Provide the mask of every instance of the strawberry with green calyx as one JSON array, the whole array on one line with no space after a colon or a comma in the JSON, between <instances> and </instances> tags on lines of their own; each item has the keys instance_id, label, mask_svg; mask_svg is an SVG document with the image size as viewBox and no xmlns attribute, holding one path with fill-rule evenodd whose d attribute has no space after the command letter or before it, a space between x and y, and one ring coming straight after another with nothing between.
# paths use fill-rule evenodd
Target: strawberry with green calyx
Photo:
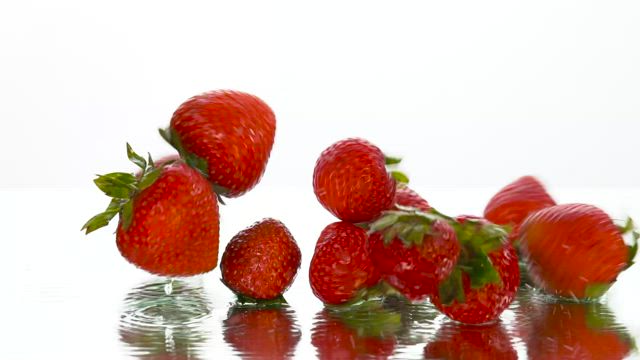
<instances>
[{"instance_id":1,"label":"strawberry with green calyx","mask_svg":"<svg viewBox=\"0 0 640 360\"><path fill-rule=\"evenodd\" d=\"M283 223L270 217L252 225L234 236L226 247L221 260L222 281L226 286L239 296L241 302L278 301L294 280L301 263L301 252L294 238Z\"/></svg>"},{"instance_id":2,"label":"strawberry with green calyx","mask_svg":"<svg viewBox=\"0 0 640 360\"><path fill-rule=\"evenodd\" d=\"M439 284L438 289L431 297L431 301L439 310L452 319L463 323L474 324L488 323L495 320L509 305L515 297L520 280L518 260L515 250L508 240L506 231L501 227L490 223L486 220L468 216L460 216L452 223L461 246L460 255L456 265L450 275Z\"/></svg>"},{"instance_id":3,"label":"strawberry with green calyx","mask_svg":"<svg viewBox=\"0 0 640 360\"><path fill-rule=\"evenodd\" d=\"M393 207L397 182L408 182L407 176L397 171L388 169L387 166L395 166L400 160L396 158L386 158L380 149L366 140L358 138L350 138L336 142L321 153L315 165L313 176L313 190L320 204L341 220L356 223L371 221L379 217L382 212Z\"/></svg>"},{"instance_id":4,"label":"strawberry with green calyx","mask_svg":"<svg viewBox=\"0 0 640 360\"><path fill-rule=\"evenodd\" d=\"M529 216L521 226L518 235L518 244L524 260L528 266L530 276L535 286L550 294L575 299L593 299L602 296L616 280L619 274L633 264L634 258L637 252L637 241L640 236L634 226L633 222L629 219L624 226L618 227L606 213L595 206L583 204L563 204L543 209ZM623 236L628 233L632 235L634 242L630 245L626 245Z\"/></svg>"},{"instance_id":5,"label":"strawberry with green calyx","mask_svg":"<svg viewBox=\"0 0 640 360\"><path fill-rule=\"evenodd\" d=\"M216 196L210 185L201 174L181 161L168 160L158 167L149 156L147 160L135 153L127 143L127 152L129 159L142 169L137 176L129 173L118 172L99 176L93 182L108 196L113 198L107 209L89 220L82 229L89 233L108 224L115 215L119 215L119 222L116 233L116 242L119 250L123 257L133 264L151 273L167 276L189 276L203 273L213 270L217 264L219 225L218 206Z\"/></svg>"},{"instance_id":6,"label":"strawberry with green calyx","mask_svg":"<svg viewBox=\"0 0 640 360\"><path fill-rule=\"evenodd\" d=\"M408 208L403 210L385 212L380 218L370 225L369 246L373 263L380 272L382 279L393 287L411 301L419 301L424 299L434 292L440 282L450 274L459 256L460 246L454 230L441 216L433 213L427 213Z\"/></svg>"},{"instance_id":7,"label":"strawberry with green calyx","mask_svg":"<svg viewBox=\"0 0 640 360\"><path fill-rule=\"evenodd\" d=\"M275 137L276 123L275 115L269 106L256 96L238 91L218 90L204 93L193 97L184 102L174 113L168 128L160 130L161 136L177 149L183 159L191 166L202 172L214 186L215 191L220 195L231 198L240 196L255 187L260 180L266 168Z\"/></svg>"}]
</instances>

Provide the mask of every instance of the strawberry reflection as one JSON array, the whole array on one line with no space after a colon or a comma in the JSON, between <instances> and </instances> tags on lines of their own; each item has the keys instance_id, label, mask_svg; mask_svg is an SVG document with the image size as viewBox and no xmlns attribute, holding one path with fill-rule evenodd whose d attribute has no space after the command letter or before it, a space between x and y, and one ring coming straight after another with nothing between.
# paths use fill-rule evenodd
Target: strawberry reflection
<instances>
[{"instance_id":1,"label":"strawberry reflection","mask_svg":"<svg viewBox=\"0 0 640 360\"><path fill-rule=\"evenodd\" d=\"M412 304L400 298L390 297L384 301L372 300L353 306L327 307L316 315L311 337L311 341L316 350L319 359L388 359L400 348L425 342L425 332L435 325L433 321L437 315L437 311L429 304Z\"/></svg>"},{"instance_id":2,"label":"strawberry reflection","mask_svg":"<svg viewBox=\"0 0 640 360\"><path fill-rule=\"evenodd\" d=\"M476 359L509 360L518 358L517 353L514 348L509 335L503 326L502 323L498 322L487 325L470 325L449 321L441 326L434 339L425 346L424 355L426 359Z\"/></svg>"},{"instance_id":3,"label":"strawberry reflection","mask_svg":"<svg viewBox=\"0 0 640 360\"><path fill-rule=\"evenodd\" d=\"M530 359L602 359L613 360L626 358L635 347L634 342L627 330L616 322L614 315L606 305L599 303L555 302L532 304L529 323L520 324L528 328L522 331L527 347L527 352Z\"/></svg>"},{"instance_id":4,"label":"strawberry reflection","mask_svg":"<svg viewBox=\"0 0 640 360\"><path fill-rule=\"evenodd\" d=\"M120 340L125 346L129 354L141 359L196 359L201 358L200 353L210 336L210 324L207 324L211 310L207 295L203 289L192 282L175 280L170 282L166 280L143 283L131 291L125 299L119 327Z\"/></svg>"},{"instance_id":5,"label":"strawberry reflection","mask_svg":"<svg viewBox=\"0 0 640 360\"><path fill-rule=\"evenodd\" d=\"M301 337L301 332L296 322L294 312L286 304L263 307L259 307L248 305L235 305L229 311L227 319L223 323L224 339L231 347L245 358L258 359L283 359L292 358L296 347Z\"/></svg>"}]
</instances>

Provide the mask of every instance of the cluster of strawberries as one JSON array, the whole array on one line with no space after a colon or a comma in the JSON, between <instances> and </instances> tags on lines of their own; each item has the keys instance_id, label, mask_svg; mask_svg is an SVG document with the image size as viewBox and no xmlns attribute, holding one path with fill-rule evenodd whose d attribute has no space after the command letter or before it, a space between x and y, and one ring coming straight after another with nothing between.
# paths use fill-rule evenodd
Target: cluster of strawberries
<instances>
[{"instance_id":1,"label":"cluster of strawberries","mask_svg":"<svg viewBox=\"0 0 640 360\"><path fill-rule=\"evenodd\" d=\"M115 215L120 215L116 235L117 246L123 257L136 266L154 274L173 277L190 276L208 272L217 267L220 225L218 203L222 201L222 197L233 198L243 195L257 184L264 173L274 141L276 125L275 115L266 103L253 95L236 91L212 91L190 98L174 112L168 128L160 130L161 136L177 149L179 155L168 156L154 162L150 156L146 159L135 153L127 143L127 155L141 170L135 174L119 172L98 176L93 182L112 199L106 210L90 219L82 228L89 233L108 224ZM286 227L278 220L268 218L258 222L234 236L226 248L221 261L222 281L233 291L252 300L271 299L278 298L292 283L301 262L301 254L296 242Z\"/></svg>"},{"instance_id":2,"label":"cluster of strawberries","mask_svg":"<svg viewBox=\"0 0 640 360\"><path fill-rule=\"evenodd\" d=\"M519 258L526 265L534 286L554 295L581 299L600 297L616 279L619 273L631 265L637 249L637 234L630 220L620 228L601 210L591 205L579 204L556 205L539 181L530 176L523 177L499 191L486 206L483 218L467 215L450 217L439 212L406 185L406 176L389 168L398 163L399 159L387 158L378 147L363 139L351 138L334 143L319 156L314 172L313 186L318 200L325 208L342 221L328 225L320 234L311 263L309 278L314 294L326 304L336 305L356 303L365 299L397 292L411 301L422 301L428 298L443 313L452 319L464 323L477 324L490 322L498 317L514 299L520 282ZM626 245L622 236L627 232L634 232L634 245Z\"/></svg>"}]
</instances>

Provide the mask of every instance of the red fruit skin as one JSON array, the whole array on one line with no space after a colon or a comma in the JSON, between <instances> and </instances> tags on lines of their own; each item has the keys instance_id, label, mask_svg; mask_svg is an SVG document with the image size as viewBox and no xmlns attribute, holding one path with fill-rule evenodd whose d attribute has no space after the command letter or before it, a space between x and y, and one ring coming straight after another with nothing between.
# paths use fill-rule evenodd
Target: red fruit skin
<instances>
[{"instance_id":1,"label":"red fruit skin","mask_svg":"<svg viewBox=\"0 0 640 360\"><path fill-rule=\"evenodd\" d=\"M232 291L256 299L264 300L276 298L287 290L294 280L301 263L301 252L295 240L286 227L278 220L267 218L236 234L227 245L223 254L221 262L222 280Z\"/></svg>"},{"instance_id":2,"label":"red fruit skin","mask_svg":"<svg viewBox=\"0 0 640 360\"><path fill-rule=\"evenodd\" d=\"M541 182L534 177L530 176L523 176L503 188L491 198L484 211L484 218L495 224L513 226L512 234L517 234L517 229L529 214L544 208L556 205L555 201L550 196ZM515 236L511 236L511 241L515 240Z\"/></svg>"},{"instance_id":3,"label":"red fruit skin","mask_svg":"<svg viewBox=\"0 0 640 360\"><path fill-rule=\"evenodd\" d=\"M563 204L543 209L529 216L519 230L519 241L522 257L526 261L531 279L536 286L551 294L567 297L585 298L588 284L612 284L617 278L618 274L628 266L629 251L618 228L604 211L592 205L580 204Z\"/></svg>"},{"instance_id":4,"label":"red fruit skin","mask_svg":"<svg viewBox=\"0 0 640 360\"><path fill-rule=\"evenodd\" d=\"M259 359L285 359L292 358L296 347L302 335L291 310L284 308L232 308L228 317L223 323L223 335L226 342L244 358Z\"/></svg>"},{"instance_id":5,"label":"red fruit skin","mask_svg":"<svg viewBox=\"0 0 640 360\"><path fill-rule=\"evenodd\" d=\"M395 337L383 337L363 336L359 335L357 330L350 328L338 319L331 316L326 309L316 317L311 336L311 342L317 351L317 357L322 360L370 359L386 359L392 355L395 349L397 341Z\"/></svg>"},{"instance_id":6,"label":"red fruit skin","mask_svg":"<svg viewBox=\"0 0 640 360\"><path fill-rule=\"evenodd\" d=\"M133 198L133 209L131 224L125 230L121 220L118 226L116 237L117 246L123 257L136 266L151 273L164 276L189 276L203 273L213 270L217 264L219 237L219 219L217 197L207 180L197 171L179 161L162 168L161 174L156 181Z\"/></svg>"},{"instance_id":7,"label":"red fruit skin","mask_svg":"<svg viewBox=\"0 0 640 360\"><path fill-rule=\"evenodd\" d=\"M396 187L395 180L387 173L384 155L379 148L363 139L351 138L336 142L322 152L316 163L313 176L313 186L315 194L320 203L330 212L341 220L354 223L371 221L380 216L382 212L391 208L394 202Z\"/></svg>"},{"instance_id":8,"label":"red fruit skin","mask_svg":"<svg viewBox=\"0 0 640 360\"><path fill-rule=\"evenodd\" d=\"M257 184L265 171L275 137L276 123L275 115L268 105L255 96L238 91L218 90L195 96L185 102L174 112L170 126L178 137L185 150L207 161L209 181L227 190L222 195L233 198L243 195Z\"/></svg>"},{"instance_id":9,"label":"red fruit skin","mask_svg":"<svg viewBox=\"0 0 640 360\"><path fill-rule=\"evenodd\" d=\"M497 323L481 326L461 324L453 322L443 324L436 336L434 341L429 342L425 347L424 352L425 359L454 359L493 360L514 360L518 359L517 353L513 347L510 337L501 324Z\"/></svg>"},{"instance_id":10,"label":"red fruit skin","mask_svg":"<svg viewBox=\"0 0 640 360\"><path fill-rule=\"evenodd\" d=\"M405 185L401 186L397 186L396 190L395 199L395 204L397 205L416 208L422 211L430 211L431 207L428 202L417 193Z\"/></svg>"},{"instance_id":11,"label":"red fruit skin","mask_svg":"<svg viewBox=\"0 0 640 360\"><path fill-rule=\"evenodd\" d=\"M468 324L482 324L491 322L497 319L500 315L512 302L515 298L520 281L520 274L517 255L514 247L509 243L505 241L502 247L488 254L489 258L499 274L502 284L488 284L479 289L471 288L470 279L467 273L462 272L462 279L465 298L465 303L458 303L456 299L449 305L443 305L440 300L439 292L435 291L431 297L432 303L443 313L453 320Z\"/></svg>"},{"instance_id":12,"label":"red fruit skin","mask_svg":"<svg viewBox=\"0 0 640 360\"><path fill-rule=\"evenodd\" d=\"M394 238L388 246L384 244L383 234L377 232L372 234L369 239L370 252L373 263L380 273L382 278L411 301L422 301L437 289L437 284L450 274L459 256L460 248L454 229L444 221L436 221L432 226L432 234L424 237L422 245L412 245L408 247L398 238Z\"/></svg>"},{"instance_id":13,"label":"red fruit skin","mask_svg":"<svg viewBox=\"0 0 640 360\"><path fill-rule=\"evenodd\" d=\"M365 230L347 222L336 222L325 227L318 240L309 270L309 281L313 292L323 303L336 305L345 303L353 299L361 290L376 284L380 277L371 260L367 243L367 235Z\"/></svg>"}]
</instances>

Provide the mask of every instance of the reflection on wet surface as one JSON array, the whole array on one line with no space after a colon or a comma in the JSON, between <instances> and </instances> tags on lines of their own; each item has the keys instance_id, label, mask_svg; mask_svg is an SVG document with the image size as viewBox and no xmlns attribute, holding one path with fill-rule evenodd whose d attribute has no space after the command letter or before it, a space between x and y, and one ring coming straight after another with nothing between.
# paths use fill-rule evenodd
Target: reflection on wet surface
<instances>
[{"instance_id":1,"label":"reflection on wet surface","mask_svg":"<svg viewBox=\"0 0 640 360\"><path fill-rule=\"evenodd\" d=\"M165 280L145 283L133 289L125 299L120 321L119 331L120 339L129 354L142 359L198 359L203 348L211 336L211 330L206 325L211 313L211 306L204 290L196 284L178 280L170 282Z\"/></svg>"},{"instance_id":2,"label":"reflection on wet surface","mask_svg":"<svg viewBox=\"0 0 640 360\"><path fill-rule=\"evenodd\" d=\"M464 325L450 320L440 313L430 303L412 304L399 298L391 297L381 301L370 301L351 308L324 308L315 314L308 334L315 356L321 359L478 359L623 359L637 355L633 339L627 330L617 322L611 310L604 303L577 303L557 300L523 285L516 299L499 321L489 325L475 326ZM166 280L143 284L131 290L124 302L119 329L120 339L128 354L141 359L196 359L219 358L217 349L227 346L229 353L245 359L277 359L313 357L313 352L299 350L302 333L293 305L257 308L249 305L226 305L220 319L213 319L211 303L201 285L175 280L170 287Z\"/></svg>"}]
</instances>

